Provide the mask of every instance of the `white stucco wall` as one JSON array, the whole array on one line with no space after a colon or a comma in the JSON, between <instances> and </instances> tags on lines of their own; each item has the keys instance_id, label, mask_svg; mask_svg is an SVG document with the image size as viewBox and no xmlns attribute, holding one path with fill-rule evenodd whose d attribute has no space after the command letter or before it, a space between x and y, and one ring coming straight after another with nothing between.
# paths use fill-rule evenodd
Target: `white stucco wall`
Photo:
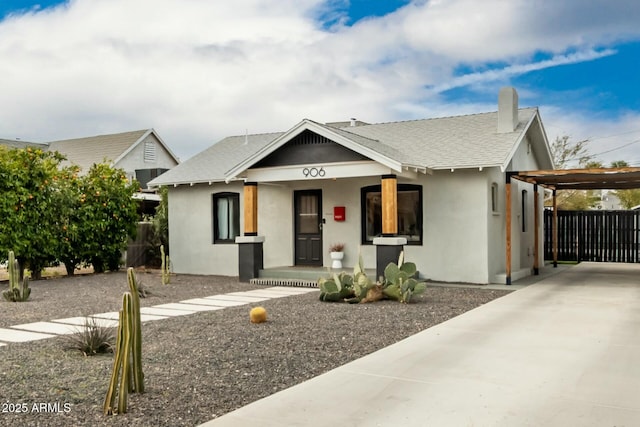
<instances>
[{"instance_id":1,"label":"white stucco wall","mask_svg":"<svg viewBox=\"0 0 640 427\"><path fill-rule=\"evenodd\" d=\"M534 263L535 228L534 223L534 185L517 180L512 180L512 264L512 274L519 275L528 274L532 271ZM509 169L515 171L527 171L539 169L539 163L530 147L528 138L525 138L514 154ZM544 262L544 252L543 248L544 242L543 217L542 213L544 196L543 189L539 186L538 191L539 214L538 247L538 265L543 268ZM522 204L523 190L526 192L525 232L522 231Z\"/></svg>"},{"instance_id":2,"label":"white stucco wall","mask_svg":"<svg viewBox=\"0 0 640 427\"><path fill-rule=\"evenodd\" d=\"M419 174L416 180L399 178L398 182L423 185L423 246L406 245L405 249L406 259L416 263L422 277L436 281L487 283L489 278L487 239L487 212L490 201L490 190L487 186L487 172L481 172L477 170L438 171L431 175ZM264 248L264 268L294 265L293 196L295 190L322 189L323 215L326 221L323 228L323 260L325 266L329 266L328 248L332 243L341 242L346 243L344 265L352 268L361 250L366 268L376 268L375 245L361 245L361 187L380 184L380 177L307 181L258 185L258 234L265 237ZM238 272L238 249L236 244L212 244L212 193L230 191L239 193L242 213L242 182L226 184L169 187L169 215L171 256L174 270L178 273L209 274L236 276ZM333 219L333 206L346 206L346 221L338 222ZM243 219L241 214L241 231Z\"/></svg>"},{"instance_id":3,"label":"white stucco wall","mask_svg":"<svg viewBox=\"0 0 640 427\"><path fill-rule=\"evenodd\" d=\"M229 185L222 184L204 185L169 187L168 195L169 205L169 237L170 255L174 272L181 274L210 274L234 276L238 274L238 250L236 244L213 244L212 194L216 192L223 192L228 191L237 192L242 196L242 183L233 183Z\"/></svg>"}]
</instances>

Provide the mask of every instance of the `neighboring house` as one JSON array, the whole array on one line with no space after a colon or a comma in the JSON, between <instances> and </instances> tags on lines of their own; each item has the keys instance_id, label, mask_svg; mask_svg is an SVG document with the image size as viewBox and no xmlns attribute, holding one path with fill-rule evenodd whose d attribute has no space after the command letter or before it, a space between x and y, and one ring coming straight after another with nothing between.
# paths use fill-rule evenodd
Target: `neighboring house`
<instances>
[{"instance_id":1,"label":"neighboring house","mask_svg":"<svg viewBox=\"0 0 640 427\"><path fill-rule=\"evenodd\" d=\"M154 129L145 129L136 131L56 141L48 143L49 150L55 150L66 156L68 163L80 166L85 173L93 164L106 161L116 168L121 168L126 172L128 177L137 179L140 184L141 189L146 190L148 182L175 166L179 164L179 160L159 136Z\"/></svg>"},{"instance_id":2,"label":"neighboring house","mask_svg":"<svg viewBox=\"0 0 640 427\"><path fill-rule=\"evenodd\" d=\"M140 184L141 189L145 190L149 181L179 164L179 160L159 136L153 128L135 131L41 143L27 142L19 140L0 139L0 146L4 145L10 148L39 148L43 150L57 151L67 158L66 164L73 164L81 167L82 171L86 172L95 163L107 162L114 167L124 169L129 179L137 179Z\"/></svg>"},{"instance_id":3,"label":"neighboring house","mask_svg":"<svg viewBox=\"0 0 640 427\"><path fill-rule=\"evenodd\" d=\"M554 168L547 139L537 108L518 109L517 93L511 87L500 90L498 112L432 119L374 124L353 121L324 125L305 118L286 132L228 137L155 179L149 186L168 186L170 243L173 269L178 273L210 274L246 277L247 264L255 278L255 266L267 268L281 266L331 266L327 250L332 243L345 242L345 266L353 266L360 250L367 268L379 267L380 261L404 247L405 259L416 263L421 277L438 281L479 283L506 282L506 226L505 191L508 172ZM517 180L511 184L511 276L514 280L532 273L534 248L534 186ZM538 229L538 265L543 265L542 228ZM541 214L543 191L539 191L537 206Z\"/></svg>"},{"instance_id":4,"label":"neighboring house","mask_svg":"<svg viewBox=\"0 0 640 427\"><path fill-rule=\"evenodd\" d=\"M599 190L598 196L599 200L596 204L591 210L625 210L621 203L619 199L615 194L616 193L609 190Z\"/></svg>"}]
</instances>

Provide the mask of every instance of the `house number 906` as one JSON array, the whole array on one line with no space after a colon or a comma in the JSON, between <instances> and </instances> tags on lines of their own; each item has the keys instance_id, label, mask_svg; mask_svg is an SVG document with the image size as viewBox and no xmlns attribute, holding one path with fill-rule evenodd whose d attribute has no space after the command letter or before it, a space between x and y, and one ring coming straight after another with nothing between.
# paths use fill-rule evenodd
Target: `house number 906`
<instances>
[{"instance_id":1,"label":"house number 906","mask_svg":"<svg viewBox=\"0 0 640 427\"><path fill-rule=\"evenodd\" d=\"M305 177L323 177L325 176L325 172L323 168L321 167L319 168L314 167L310 168L305 168L301 171Z\"/></svg>"}]
</instances>

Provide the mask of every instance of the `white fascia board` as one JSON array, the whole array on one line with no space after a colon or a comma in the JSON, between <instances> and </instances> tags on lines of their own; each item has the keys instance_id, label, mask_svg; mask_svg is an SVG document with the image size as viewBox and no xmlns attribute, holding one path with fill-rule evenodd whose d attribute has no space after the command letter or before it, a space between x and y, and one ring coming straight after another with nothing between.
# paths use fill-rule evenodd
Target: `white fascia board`
<instances>
[{"instance_id":1,"label":"white fascia board","mask_svg":"<svg viewBox=\"0 0 640 427\"><path fill-rule=\"evenodd\" d=\"M359 161L355 162L347 162L320 164L289 165L280 167L274 167L254 169L248 169L246 172L246 180L260 183L265 182L300 181L307 181L328 179L351 178L370 176L378 176L396 173L393 169L374 161ZM404 171L398 175L406 178L413 179L417 179L417 173L410 171Z\"/></svg>"},{"instance_id":2,"label":"white fascia board","mask_svg":"<svg viewBox=\"0 0 640 427\"><path fill-rule=\"evenodd\" d=\"M157 140L159 141L162 146L173 159L175 160L176 164L180 164L180 160L164 141L155 130L152 127L151 131L154 135Z\"/></svg>"},{"instance_id":3,"label":"white fascia board","mask_svg":"<svg viewBox=\"0 0 640 427\"><path fill-rule=\"evenodd\" d=\"M113 165L115 165L127 155L148 136L153 132L153 129L148 129L141 137L132 144L113 161Z\"/></svg>"},{"instance_id":4,"label":"white fascia board","mask_svg":"<svg viewBox=\"0 0 640 427\"><path fill-rule=\"evenodd\" d=\"M536 114L534 114L525 126L523 130L514 144L513 144L509 153L503 164L501 166L501 171L505 172L522 141L525 137L531 125L536 118Z\"/></svg>"},{"instance_id":5,"label":"white fascia board","mask_svg":"<svg viewBox=\"0 0 640 427\"><path fill-rule=\"evenodd\" d=\"M544 143L544 149L545 153L548 157L549 161L550 161L551 169L555 169L555 162L553 156L551 152L551 148L547 136L546 131L543 124L538 110L536 108L535 118L536 116L537 121L536 121Z\"/></svg>"},{"instance_id":6,"label":"white fascia board","mask_svg":"<svg viewBox=\"0 0 640 427\"><path fill-rule=\"evenodd\" d=\"M306 118L291 129L254 154L225 173L227 182L238 177L242 173L248 169L253 165L272 153L305 130L310 130L317 134L325 137L349 149L365 156L398 172L402 172L402 167L401 163L384 156L377 152L366 147L364 147L343 136L329 130Z\"/></svg>"}]
</instances>

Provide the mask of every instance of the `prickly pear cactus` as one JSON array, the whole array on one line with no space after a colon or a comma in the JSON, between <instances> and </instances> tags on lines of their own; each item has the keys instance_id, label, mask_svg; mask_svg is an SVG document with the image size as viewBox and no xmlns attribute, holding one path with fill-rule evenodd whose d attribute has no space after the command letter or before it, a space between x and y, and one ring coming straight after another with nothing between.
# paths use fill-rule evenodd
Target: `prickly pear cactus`
<instances>
[{"instance_id":1,"label":"prickly pear cactus","mask_svg":"<svg viewBox=\"0 0 640 427\"><path fill-rule=\"evenodd\" d=\"M354 296L353 291L353 277L342 271L340 274L334 274L332 278L319 278L318 285L320 289L320 301L333 302L341 301Z\"/></svg>"},{"instance_id":2,"label":"prickly pear cactus","mask_svg":"<svg viewBox=\"0 0 640 427\"><path fill-rule=\"evenodd\" d=\"M385 268L384 275L383 294L390 299L396 300L403 303L407 303L411 301L412 296L422 294L426 289L426 284L422 282L418 282L414 277L417 270L415 264L410 262L403 262L403 252L401 252L398 265L391 263Z\"/></svg>"}]
</instances>

